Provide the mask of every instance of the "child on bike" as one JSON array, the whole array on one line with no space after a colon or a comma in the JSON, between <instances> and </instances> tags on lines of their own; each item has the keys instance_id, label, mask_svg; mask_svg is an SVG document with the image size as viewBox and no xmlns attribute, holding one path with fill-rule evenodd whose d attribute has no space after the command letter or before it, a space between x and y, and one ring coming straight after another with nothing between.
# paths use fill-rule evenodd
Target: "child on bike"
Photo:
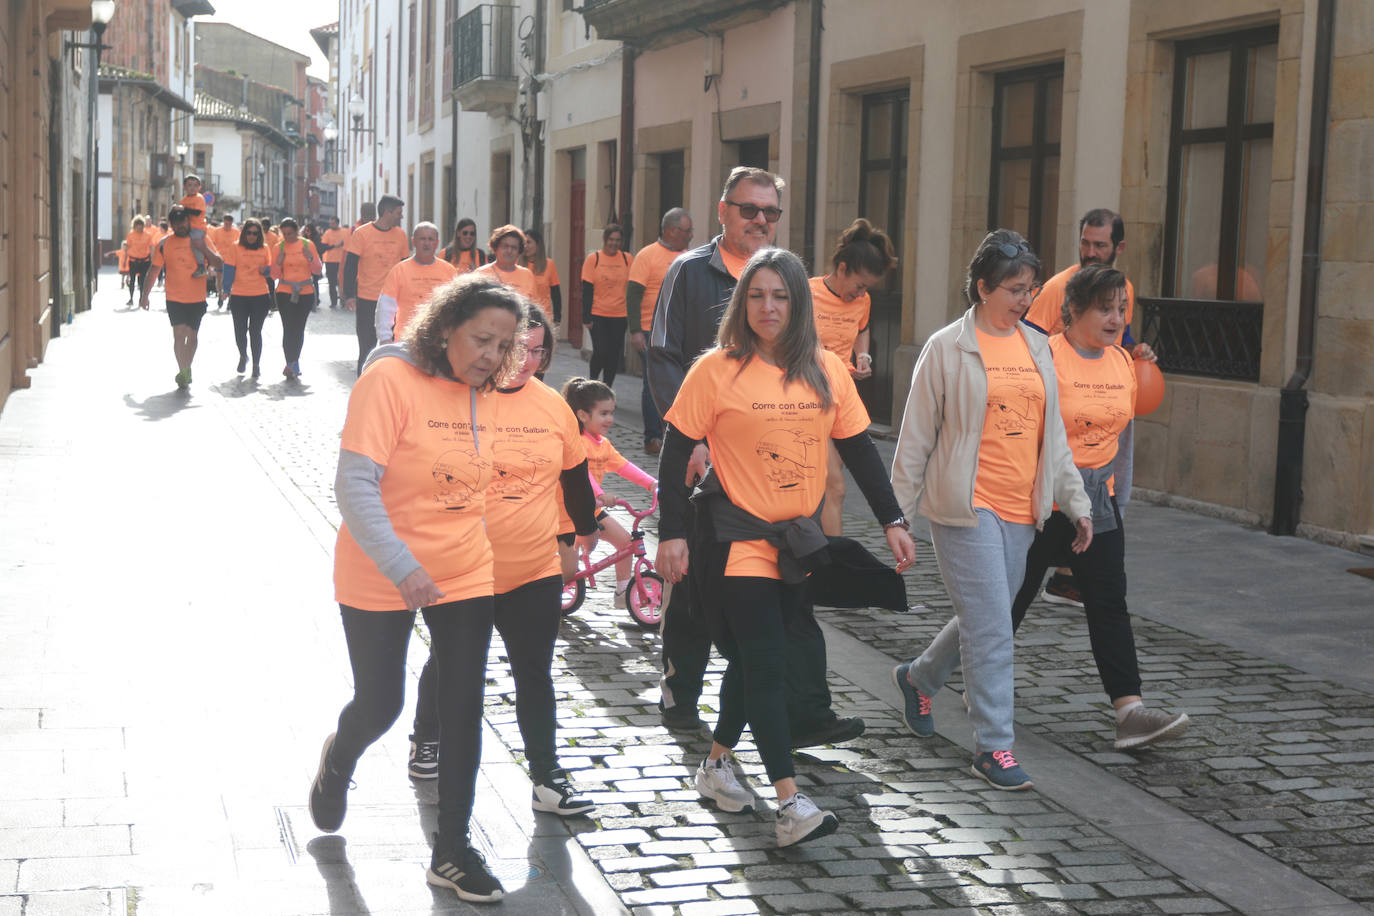
<instances>
[{"instance_id":1,"label":"child on bike","mask_svg":"<svg viewBox=\"0 0 1374 916\"><path fill-rule=\"evenodd\" d=\"M601 508L596 517L608 542L618 551L630 545L630 535L622 525L608 515L606 508L615 504L615 496L600 490L604 476L608 473L613 473L643 487L652 494L658 484L654 478L620 454L606 436L614 424L615 394L604 382L574 376L565 383L562 393L578 420L585 442L589 474L598 492L597 498ZM627 557L616 563L616 579L614 607L626 608L626 594L631 574L631 559Z\"/></svg>"}]
</instances>

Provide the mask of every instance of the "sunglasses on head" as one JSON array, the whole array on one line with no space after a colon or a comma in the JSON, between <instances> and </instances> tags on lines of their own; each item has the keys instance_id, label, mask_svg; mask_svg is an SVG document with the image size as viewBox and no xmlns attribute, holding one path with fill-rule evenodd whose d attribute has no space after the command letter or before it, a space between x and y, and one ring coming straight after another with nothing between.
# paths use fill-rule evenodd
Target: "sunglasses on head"
<instances>
[{"instance_id":1,"label":"sunglasses on head","mask_svg":"<svg viewBox=\"0 0 1374 916\"><path fill-rule=\"evenodd\" d=\"M1022 242L1014 245L1010 243L1005 242L998 244L998 250L1004 257L1011 258L1015 258L1022 254L1029 253L1031 250L1028 244Z\"/></svg>"}]
</instances>

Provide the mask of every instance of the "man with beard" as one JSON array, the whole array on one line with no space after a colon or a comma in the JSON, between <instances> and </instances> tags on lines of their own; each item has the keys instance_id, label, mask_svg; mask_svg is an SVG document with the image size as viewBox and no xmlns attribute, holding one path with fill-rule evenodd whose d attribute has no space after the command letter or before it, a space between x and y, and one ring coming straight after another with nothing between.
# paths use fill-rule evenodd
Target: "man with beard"
<instances>
[{"instance_id":1,"label":"man with beard","mask_svg":"<svg viewBox=\"0 0 1374 916\"><path fill-rule=\"evenodd\" d=\"M198 331L207 307L207 287L204 273L195 276L200 266L192 249L190 213L179 204L172 207L168 216L170 231L153 247L149 271L166 271L166 308L174 339L174 355L179 368L174 379L179 390L187 389L192 381L191 366L198 344ZM211 247L207 247L205 256L211 266L218 267L222 264L217 252ZM149 290L145 281L141 288L140 308L149 309Z\"/></svg>"},{"instance_id":2,"label":"man with beard","mask_svg":"<svg viewBox=\"0 0 1374 916\"><path fill-rule=\"evenodd\" d=\"M1115 259L1125 250L1124 223L1119 214L1107 208L1096 208L1087 212L1080 221L1080 262L1059 272L1048 280L1034 300L1024 319L1027 323L1050 336L1064 332L1062 309L1069 278L1082 268L1094 263L1114 266ZM1083 607L1082 597L1069 568L1058 568L1049 578L1042 595L1047 602L1076 607ZM1134 312L1135 296L1133 284L1126 279L1126 315L1121 334L1117 342L1138 360L1154 360L1156 354L1148 344L1134 342L1130 327ZM1123 508L1129 498L1129 476L1123 479L1119 476L1120 503ZM1129 431L1121 436L1120 452L1129 453L1133 448L1133 433Z\"/></svg>"},{"instance_id":3,"label":"man with beard","mask_svg":"<svg viewBox=\"0 0 1374 916\"><path fill-rule=\"evenodd\" d=\"M651 325L646 368L649 387L660 416L666 416L692 363L715 344L717 329L738 278L752 255L774 243L784 180L766 170L737 165L728 177L716 212L723 232L706 244L674 259L663 279ZM824 637L811 615L804 615L810 626L787 633L787 676L788 709L793 747L839 743L859 736L865 728L861 718L838 718L832 709L827 681ZM660 712L665 726L678 729L699 729L698 703L711 645L704 618L689 606L688 587L675 588L664 610ZM704 475L708 456L705 446L697 446L688 469L688 477Z\"/></svg>"}]
</instances>

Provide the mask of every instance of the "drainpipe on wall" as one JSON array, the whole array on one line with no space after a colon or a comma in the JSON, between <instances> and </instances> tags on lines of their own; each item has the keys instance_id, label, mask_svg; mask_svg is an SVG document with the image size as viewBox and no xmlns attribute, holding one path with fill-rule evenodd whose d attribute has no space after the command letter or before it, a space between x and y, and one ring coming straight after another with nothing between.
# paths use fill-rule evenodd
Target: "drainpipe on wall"
<instances>
[{"instance_id":1,"label":"drainpipe on wall","mask_svg":"<svg viewBox=\"0 0 1374 916\"><path fill-rule=\"evenodd\" d=\"M1296 370L1281 390L1276 462L1274 508L1270 534L1290 537L1295 534L1300 517L1304 445L1308 395L1305 386L1311 375L1313 360L1325 180L1334 34L1334 0L1318 0L1305 213L1298 311Z\"/></svg>"},{"instance_id":2,"label":"drainpipe on wall","mask_svg":"<svg viewBox=\"0 0 1374 916\"><path fill-rule=\"evenodd\" d=\"M808 80L808 103L806 157L806 185L804 198L803 231L803 260L817 275L825 271L815 262L816 242L815 238L817 202L819 113L821 64L820 48L823 29L823 0L812 0L810 8L810 54Z\"/></svg>"},{"instance_id":3,"label":"drainpipe on wall","mask_svg":"<svg viewBox=\"0 0 1374 916\"><path fill-rule=\"evenodd\" d=\"M627 45L622 60L622 78L619 151L618 156L618 178L617 209L622 230L622 245L627 249L631 248L633 235L632 193L634 146L635 65L637 54L635 49Z\"/></svg>"}]
</instances>

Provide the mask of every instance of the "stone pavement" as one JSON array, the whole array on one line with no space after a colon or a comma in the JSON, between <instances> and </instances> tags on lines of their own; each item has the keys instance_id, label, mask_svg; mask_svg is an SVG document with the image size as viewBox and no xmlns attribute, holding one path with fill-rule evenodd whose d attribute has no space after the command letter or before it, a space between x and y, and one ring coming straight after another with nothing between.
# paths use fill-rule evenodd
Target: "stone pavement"
<instances>
[{"instance_id":1,"label":"stone pavement","mask_svg":"<svg viewBox=\"0 0 1374 916\"><path fill-rule=\"evenodd\" d=\"M837 708L869 722L861 740L799 757L799 782L841 817L840 833L791 852L774 849L770 814L724 815L698 802L689 777L709 738L669 735L656 721L658 635L638 629L601 589L563 627L555 665L565 766L601 804L596 817L566 822L530 812L502 645L493 642L477 835L509 890L504 912L682 914L893 912L1032 913L1361 913L1374 905L1374 690L1368 666L1374 583L1343 572L1372 560L1139 503L1128 512L1133 607L1148 700L1189 710L1195 725L1181 742L1129 755L1110 751L1111 728L1079 614L1037 603L1018 637L1018 754L1038 783L1033 793L998 793L967 774L969 730L955 684L936 698L938 737L919 742L901 727L889 667L922 648L949 611L928 547L909 580L913 614L824 610ZM349 315L321 310L310 319L300 385L280 381L279 326L270 322L262 384L237 380L227 315L207 316L191 394L176 395L163 313L126 312L110 290L54 343L30 390L12 394L0 421L0 913L333 913L472 912L423 882L433 797L404 778L409 714L363 758L343 834L318 837L302 804L321 741L349 690L346 655L330 595L333 465L355 355ZM638 444L638 377L621 376L618 447L652 471ZM586 368L571 353L560 353L549 382ZM762 765L748 744L740 748L747 773L762 786ZM721 669L714 665L703 704L710 721ZM877 541L855 505L849 528ZM417 674L425 646L415 639L411 664ZM642 500L635 486L611 489Z\"/></svg>"}]
</instances>

